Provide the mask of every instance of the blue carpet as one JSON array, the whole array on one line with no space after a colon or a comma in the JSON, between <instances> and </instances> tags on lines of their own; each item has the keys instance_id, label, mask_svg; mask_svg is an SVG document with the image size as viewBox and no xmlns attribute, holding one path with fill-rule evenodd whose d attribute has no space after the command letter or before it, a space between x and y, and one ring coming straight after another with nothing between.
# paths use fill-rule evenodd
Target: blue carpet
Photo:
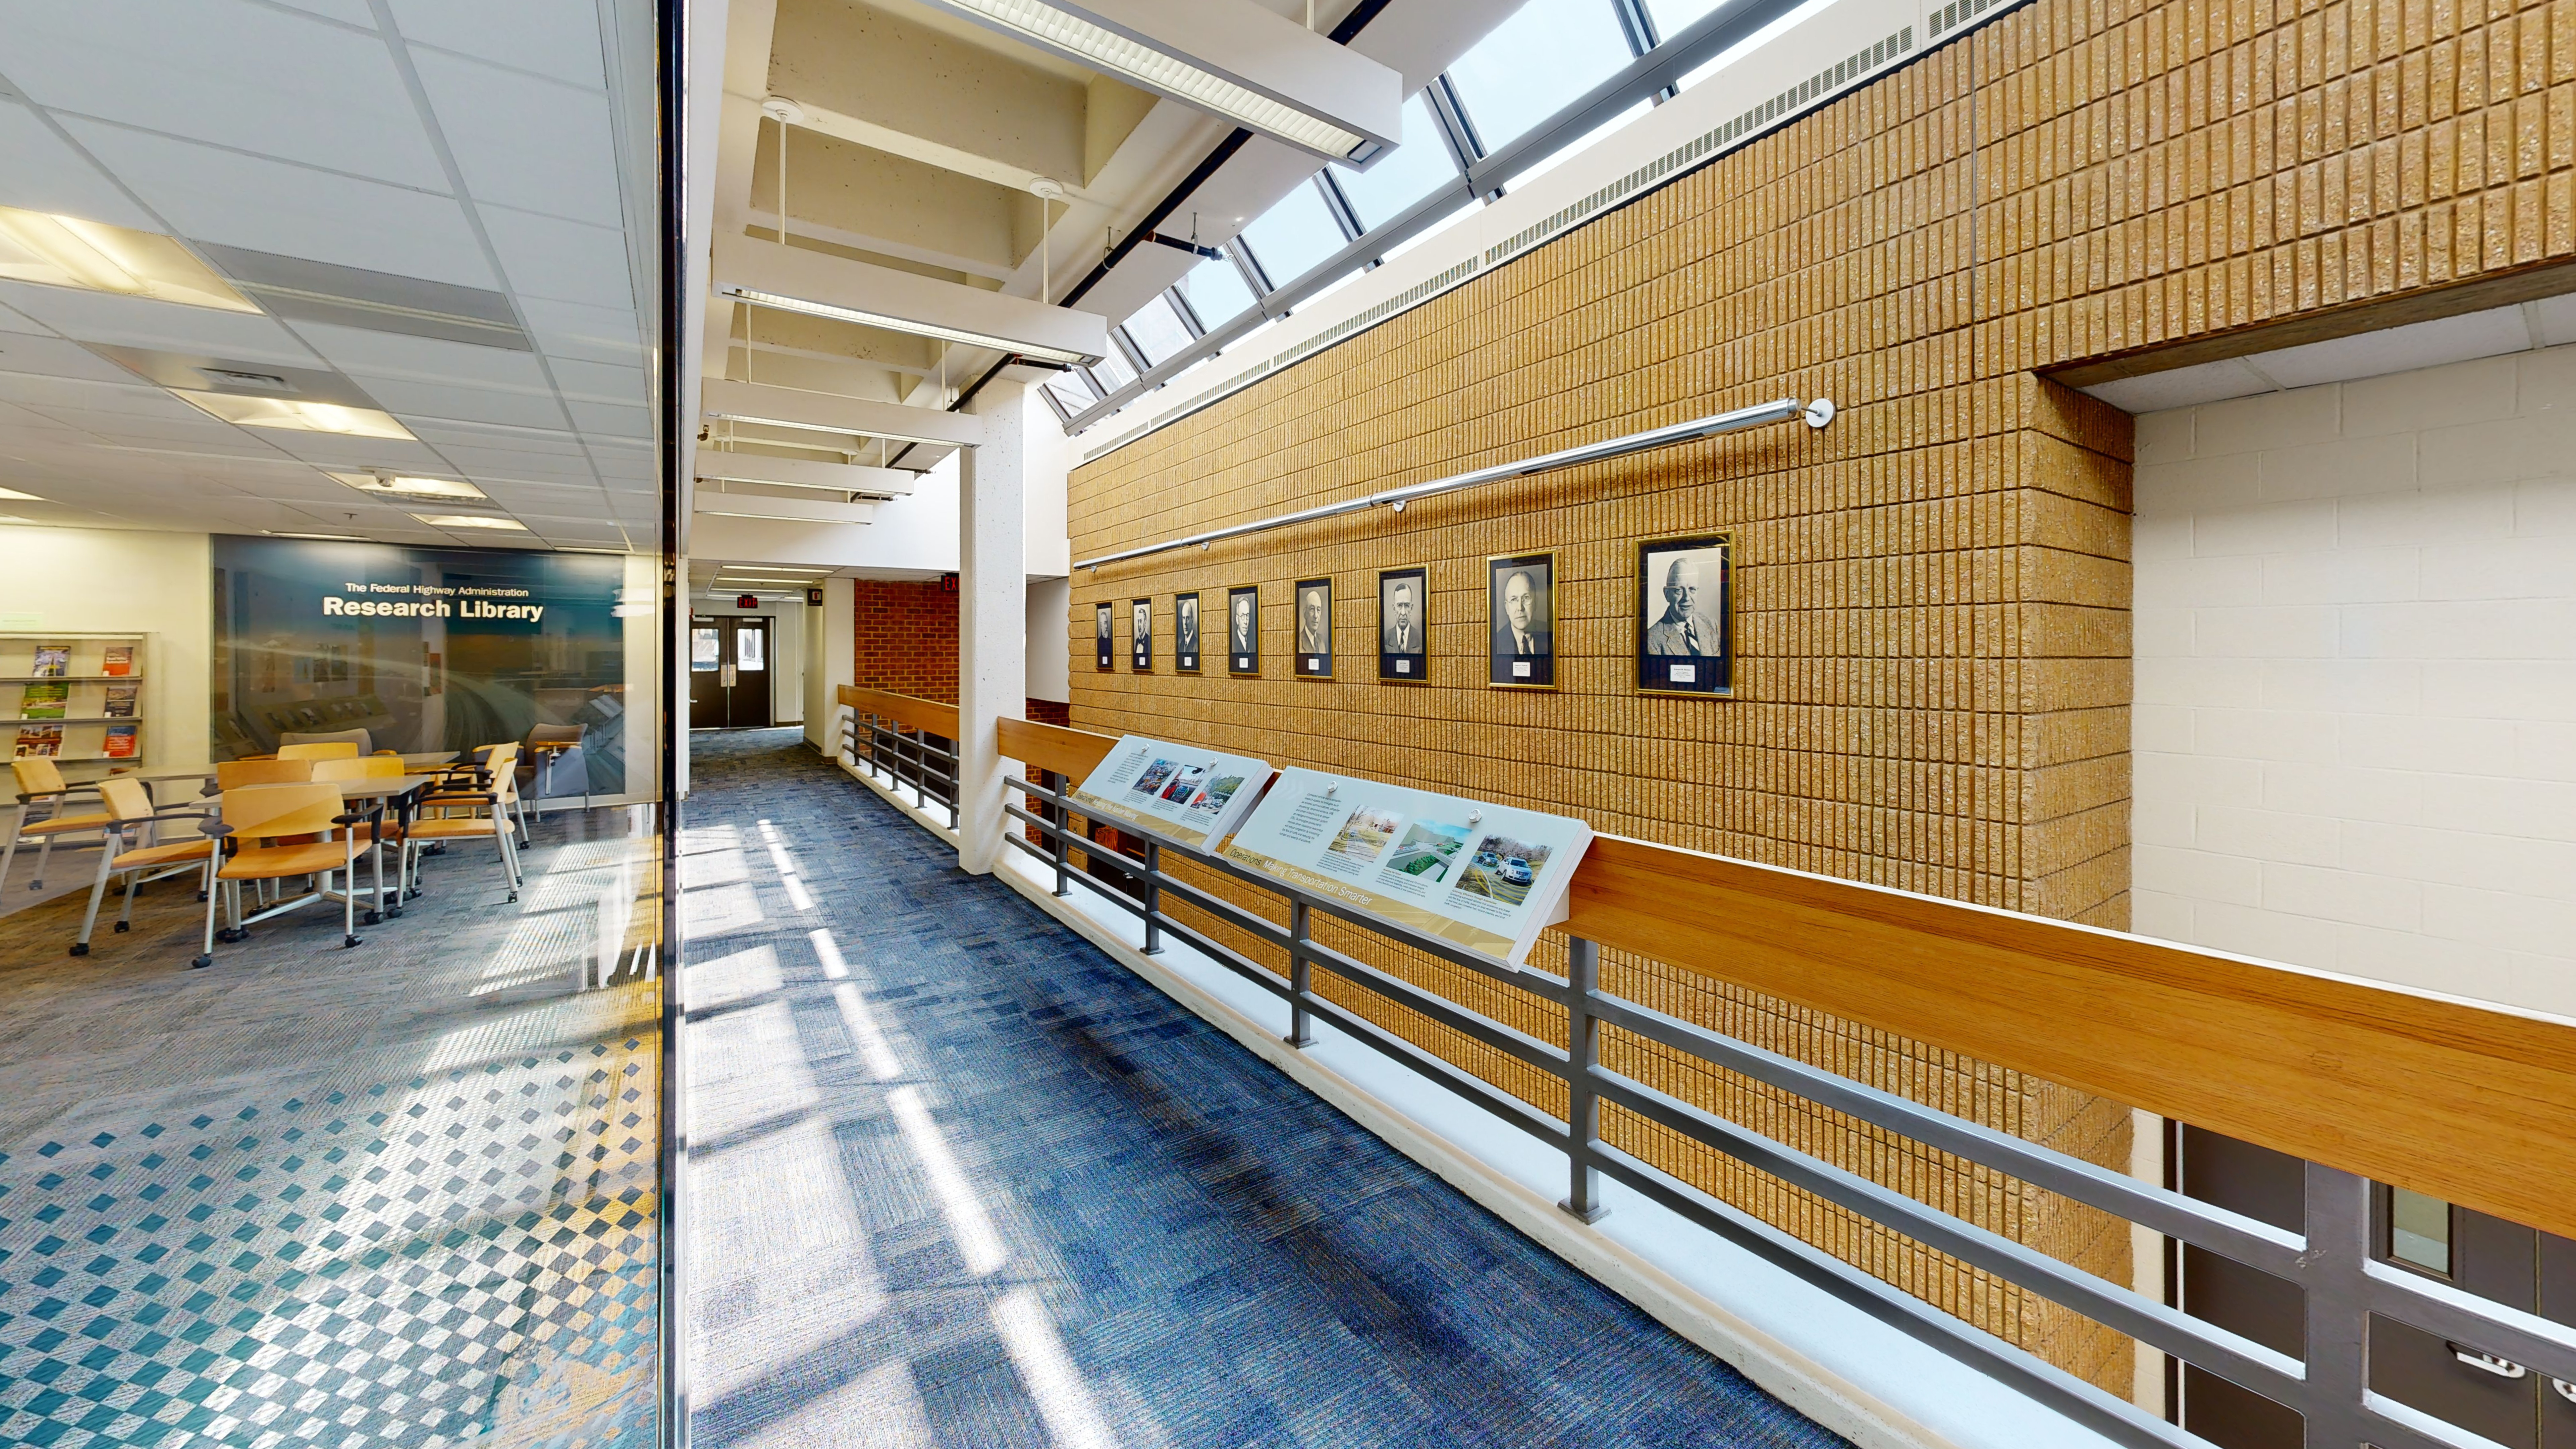
<instances>
[{"instance_id":1,"label":"blue carpet","mask_svg":"<svg viewBox=\"0 0 2576 1449\"><path fill-rule=\"evenodd\" d=\"M1490 1215L991 880L962 875L950 851L782 731L694 736L688 868L692 973L697 1435L702 1446L828 1444L1286 1446L1828 1446L1842 1443ZM924 1157L918 1128L926 1115L992 1226L980 1249ZM800 910L780 863L812 894Z\"/></svg>"}]
</instances>

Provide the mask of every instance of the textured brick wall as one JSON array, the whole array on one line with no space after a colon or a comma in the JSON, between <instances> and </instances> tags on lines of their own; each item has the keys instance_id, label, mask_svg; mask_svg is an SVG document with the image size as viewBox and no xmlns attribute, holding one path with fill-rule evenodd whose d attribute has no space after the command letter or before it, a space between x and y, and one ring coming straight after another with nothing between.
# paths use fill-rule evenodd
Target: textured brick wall
<instances>
[{"instance_id":1,"label":"textured brick wall","mask_svg":"<svg viewBox=\"0 0 2576 1449\"><path fill-rule=\"evenodd\" d=\"M891 581L862 579L853 581L854 684L951 703L956 702L959 671L958 646L958 595L943 591L938 581Z\"/></svg>"},{"instance_id":2,"label":"textured brick wall","mask_svg":"<svg viewBox=\"0 0 2576 1449\"><path fill-rule=\"evenodd\" d=\"M2409 294L2576 254L2576 5L2037 2L1580 230L1076 472L1070 501L1076 558L1792 394L1842 402L1830 430L1771 429L1076 575L1068 632L1077 725L1206 740L1252 754L1564 810L1605 830L2116 928L2129 922L2130 419L2040 375L2076 362ZM1641 960L1605 962L1614 990L2112 1165L2128 1162L2127 1113L2115 1105ZM2129 1276L2126 1233L2101 1216L1620 1039L1627 1069L2116 1279ZM1604 1134L2101 1384L2130 1387L2127 1341L1619 1116ZM1633 694L1634 540L1720 527L1739 531L1739 699L1713 703ZM1559 551L1559 694L1483 689L1485 556ZM1171 594L1252 584L1263 589L1264 677L1170 671ZM1372 681L1375 571L1429 568L1430 687ZM1289 678L1291 580L1333 575L1339 681ZM1092 669L1091 605L1157 599L1158 671ZM1402 1031L1543 1105L1549 1084L1429 1023L1378 1011ZM1421 960L1389 963L1526 1030L1551 1030L1532 1002Z\"/></svg>"}]
</instances>

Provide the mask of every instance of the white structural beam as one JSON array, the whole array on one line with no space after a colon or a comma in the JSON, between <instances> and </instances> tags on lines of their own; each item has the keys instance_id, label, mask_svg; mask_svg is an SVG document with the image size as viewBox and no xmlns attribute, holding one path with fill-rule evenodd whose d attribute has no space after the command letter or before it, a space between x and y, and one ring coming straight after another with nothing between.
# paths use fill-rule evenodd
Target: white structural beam
<instances>
[{"instance_id":1,"label":"white structural beam","mask_svg":"<svg viewBox=\"0 0 2576 1449\"><path fill-rule=\"evenodd\" d=\"M759 306L791 311L1065 364L1098 361L1109 351L1105 317L794 246L735 236L718 238L714 251L714 286L718 294Z\"/></svg>"},{"instance_id":2,"label":"white structural beam","mask_svg":"<svg viewBox=\"0 0 2576 1449\"><path fill-rule=\"evenodd\" d=\"M815 499L773 497L700 489L694 498L697 515L836 524L864 524L873 521L876 505Z\"/></svg>"},{"instance_id":3,"label":"white structural beam","mask_svg":"<svg viewBox=\"0 0 2576 1449\"><path fill-rule=\"evenodd\" d=\"M935 409L727 380L709 380L702 387L702 413L708 421L724 421L956 447L972 447L986 440L986 425L975 416Z\"/></svg>"},{"instance_id":4,"label":"white structural beam","mask_svg":"<svg viewBox=\"0 0 2576 1449\"><path fill-rule=\"evenodd\" d=\"M702 482L744 482L882 498L909 496L915 490L917 475L905 470L720 451L702 451L696 458L695 477Z\"/></svg>"},{"instance_id":5,"label":"white structural beam","mask_svg":"<svg viewBox=\"0 0 2576 1449\"><path fill-rule=\"evenodd\" d=\"M1247 0L929 0L937 6L987 27L1332 160L1360 159L1400 141L1403 79L1396 71Z\"/></svg>"},{"instance_id":6,"label":"white structural beam","mask_svg":"<svg viewBox=\"0 0 2576 1449\"><path fill-rule=\"evenodd\" d=\"M960 867L971 874L991 874L1004 847L1003 770L998 751L997 722L1025 716L1025 596L1023 495L1029 463L1025 411L1033 403L1024 385L998 377L979 394L973 406L991 425L991 440L960 455L959 738L955 741Z\"/></svg>"}]
</instances>

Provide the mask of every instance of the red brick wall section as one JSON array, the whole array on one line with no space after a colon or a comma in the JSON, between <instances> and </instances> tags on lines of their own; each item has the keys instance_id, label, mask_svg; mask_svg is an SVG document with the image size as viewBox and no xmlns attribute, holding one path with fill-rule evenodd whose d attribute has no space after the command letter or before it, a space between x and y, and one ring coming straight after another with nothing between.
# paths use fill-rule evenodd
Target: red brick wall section
<instances>
[{"instance_id":1,"label":"red brick wall section","mask_svg":"<svg viewBox=\"0 0 2576 1449\"><path fill-rule=\"evenodd\" d=\"M1034 722L1070 727L1070 703L1043 700L1032 697L1025 700L1025 718Z\"/></svg>"},{"instance_id":2,"label":"red brick wall section","mask_svg":"<svg viewBox=\"0 0 2576 1449\"><path fill-rule=\"evenodd\" d=\"M854 684L951 703L957 699L959 619L957 594L944 592L938 581L854 580Z\"/></svg>"}]
</instances>

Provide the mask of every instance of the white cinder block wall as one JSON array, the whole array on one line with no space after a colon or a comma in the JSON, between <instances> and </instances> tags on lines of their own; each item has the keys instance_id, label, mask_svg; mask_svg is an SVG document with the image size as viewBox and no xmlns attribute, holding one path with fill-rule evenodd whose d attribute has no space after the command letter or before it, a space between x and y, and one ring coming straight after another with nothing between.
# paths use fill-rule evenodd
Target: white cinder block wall
<instances>
[{"instance_id":1,"label":"white cinder block wall","mask_svg":"<svg viewBox=\"0 0 2576 1449\"><path fill-rule=\"evenodd\" d=\"M2536 1009L2576 1015L2576 346L2143 415L2137 421L2134 929L2144 934Z\"/></svg>"}]
</instances>

